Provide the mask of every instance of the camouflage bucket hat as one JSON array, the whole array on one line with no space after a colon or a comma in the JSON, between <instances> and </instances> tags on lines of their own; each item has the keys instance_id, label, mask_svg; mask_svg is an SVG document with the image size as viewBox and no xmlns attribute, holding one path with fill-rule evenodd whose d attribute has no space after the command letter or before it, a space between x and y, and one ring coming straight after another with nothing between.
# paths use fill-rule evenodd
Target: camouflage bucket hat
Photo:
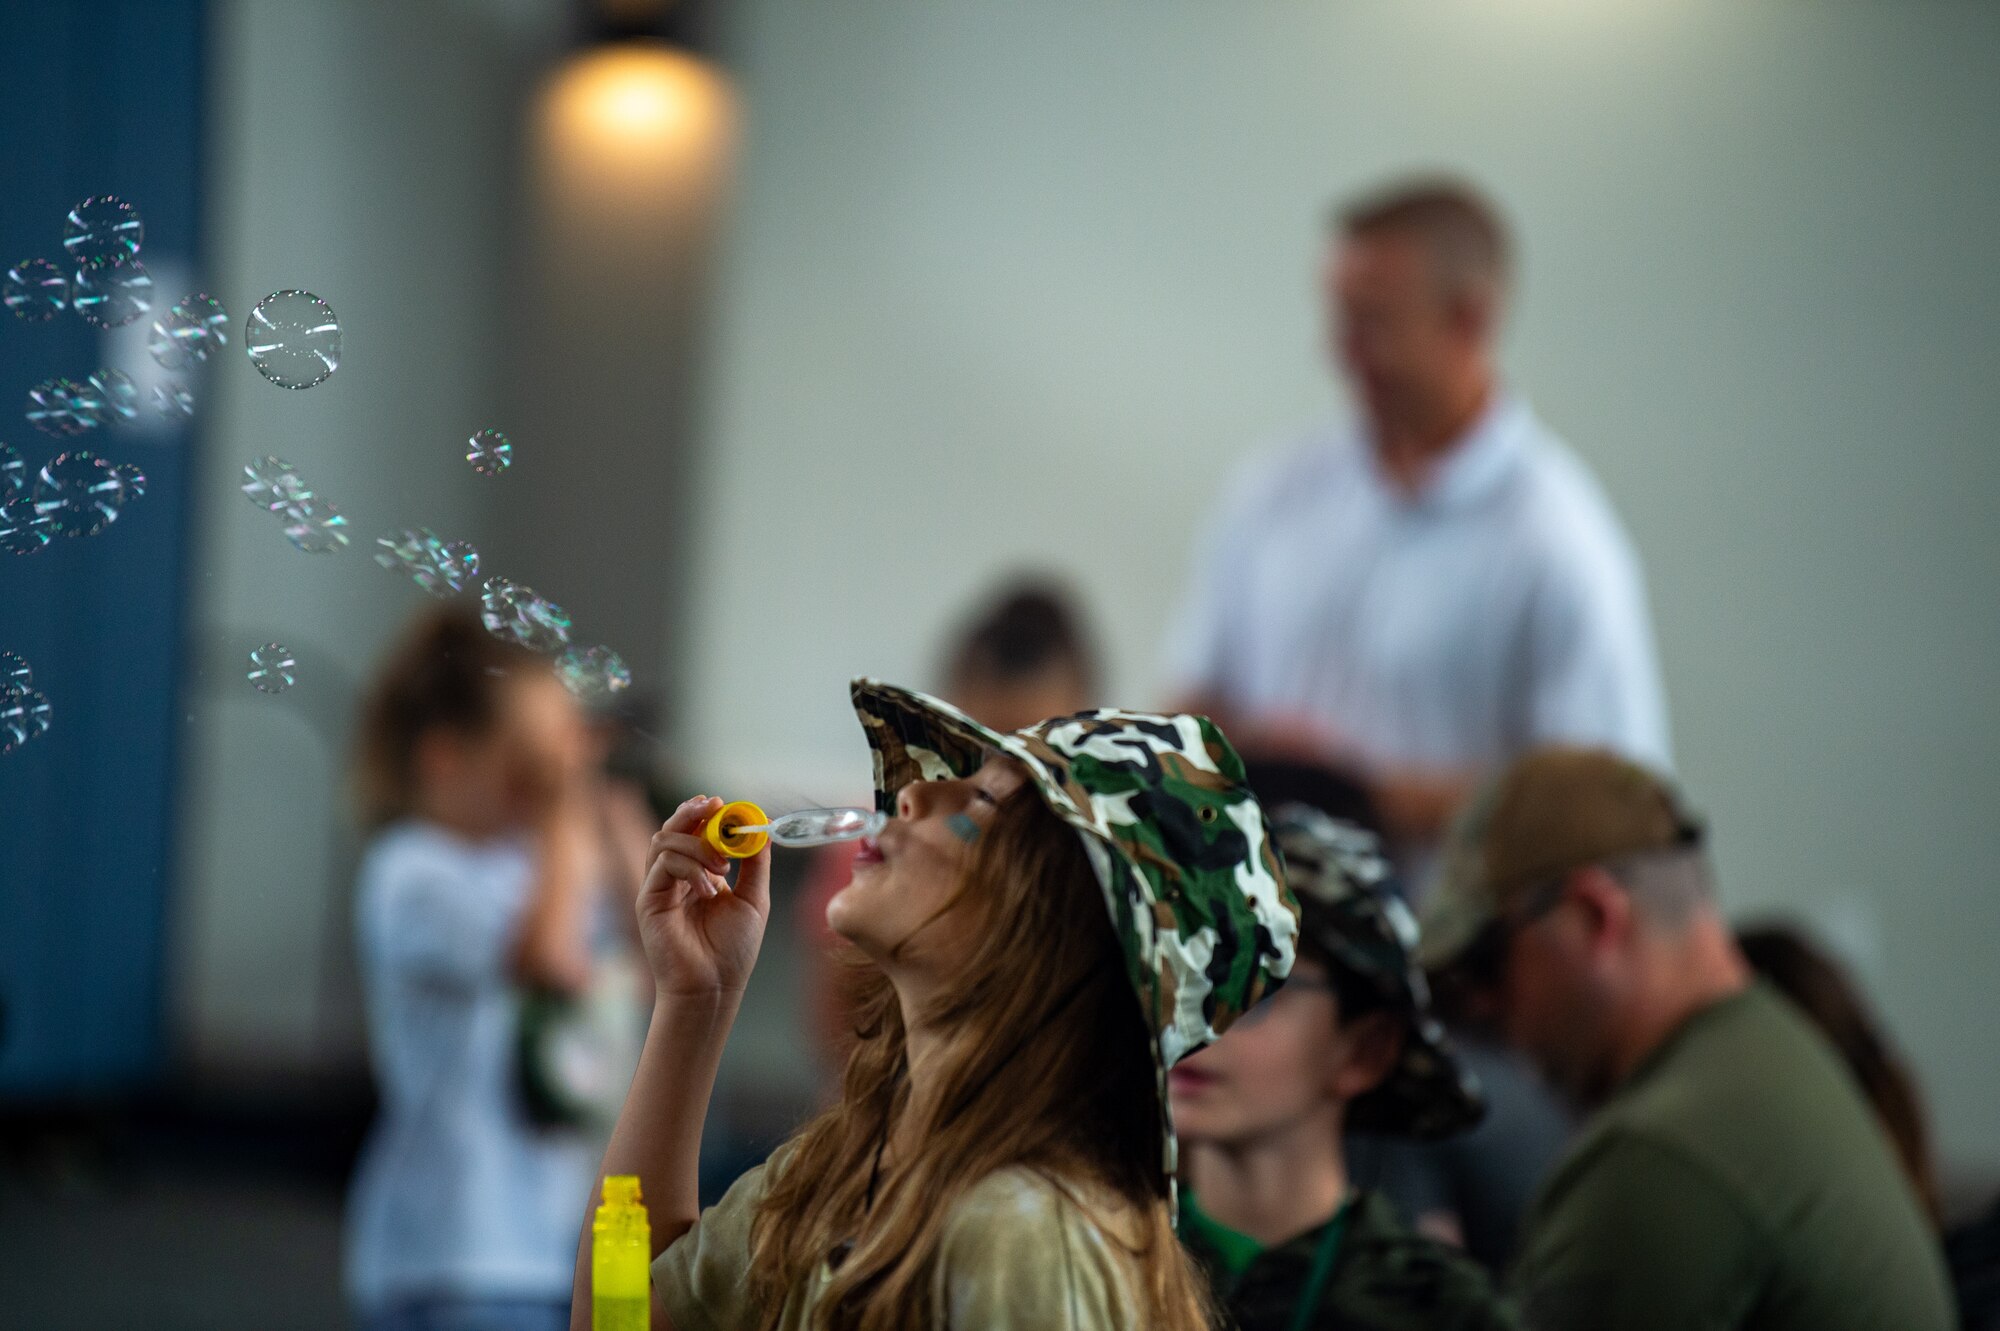
<instances>
[{"instance_id":1,"label":"camouflage bucket hat","mask_svg":"<svg viewBox=\"0 0 2000 1331\"><path fill-rule=\"evenodd\" d=\"M1485 1101L1476 1079L1461 1063L1432 1011L1427 982L1415 959L1418 929L1410 910L1388 887L1388 865L1373 834L1305 804L1283 804L1272 813L1273 830L1287 865L1288 881L1301 907L1301 934L1330 957L1334 965L1365 987L1407 1023L1401 1057L1380 1084L1348 1105L1346 1126L1358 1131L1431 1139L1445 1137L1475 1126L1485 1114Z\"/></svg>"},{"instance_id":2,"label":"camouflage bucket hat","mask_svg":"<svg viewBox=\"0 0 2000 1331\"><path fill-rule=\"evenodd\" d=\"M1243 781L1242 761L1218 728L1205 717L1100 710L1054 719L1009 735L987 729L940 699L863 678L852 685L852 698L873 752L877 808L890 814L898 791L911 782L969 777L995 752L1022 762L1048 808L1078 832L1098 882L1153 1044L1166 1146L1164 1169L1171 1180L1177 1163L1165 1082L1167 1068L1213 1039L1284 980L1294 960L1298 913L1261 807Z\"/></svg>"}]
</instances>

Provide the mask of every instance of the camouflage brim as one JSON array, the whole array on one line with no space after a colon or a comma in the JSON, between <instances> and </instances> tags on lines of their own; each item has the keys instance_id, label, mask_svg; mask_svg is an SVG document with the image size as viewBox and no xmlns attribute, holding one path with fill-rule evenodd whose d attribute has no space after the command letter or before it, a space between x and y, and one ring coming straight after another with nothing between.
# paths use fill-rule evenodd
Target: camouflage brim
<instances>
[{"instance_id":1,"label":"camouflage brim","mask_svg":"<svg viewBox=\"0 0 2000 1331\"><path fill-rule=\"evenodd\" d=\"M1373 834L1296 802L1273 810L1272 825L1287 866L1288 882L1301 906L1301 931L1351 980L1363 985L1406 1023L1401 1058L1377 1087L1353 1100L1347 1109L1346 1126L1358 1131L1430 1139L1449 1136L1474 1126L1484 1115L1485 1103L1476 1078L1462 1065L1431 1009L1427 981L1415 958L1419 930L1407 907L1388 887L1388 865Z\"/></svg>"},{"instance_id":2,"label":"camouflage brim","mask_svg":"<svg viewBox=\"0 0 2000 1331\"><path fill-rule=\"evenodd\" d=\"M896 793L913 781L965 778L997 752L1022 762L1049 809L1078 832L1095 873L1153 1044L1167 1147L1163 1166L1170 1180L1177 1164L1165 1082L1166 1069L1215 1038L1288 975L1295 955L1298 915L1261 807L1244 783L1242 761L1216 726L1204 717L1099 710L1052 720L1010 735L991 731L939 699L864 678L853 683L852 698L873 752L877 808L893 814Z\"/></svg>"}]
</instances>

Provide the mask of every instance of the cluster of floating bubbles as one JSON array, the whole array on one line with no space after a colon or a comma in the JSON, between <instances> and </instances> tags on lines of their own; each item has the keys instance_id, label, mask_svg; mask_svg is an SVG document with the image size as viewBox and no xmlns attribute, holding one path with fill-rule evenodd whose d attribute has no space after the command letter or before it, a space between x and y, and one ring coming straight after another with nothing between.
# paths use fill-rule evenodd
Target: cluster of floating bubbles
<instances>
[{"instance_id":1,"label":"cluster of floating bubbles","mask_svg":"<svg viewBox=\"0 0 2000 1331\"><path fill-rule=\"evenodd\" d=\"M146 476L133 464L113 464L81 448L59 453L41 468L30 483L25 462L13 447L0 443L0 549L15 554L35 554L58 536L83 537L96 535L116 520L127 502L145 494Z\"/></svg>"},{"instance_id":2,"label":"cluster of floating bubbles","mask_svg":"<svg viewBox=\"0 0 2000 1331\"><path fill-rule=\"evenodd\" d=\"M98 327L120 327L137 319L153 308L152 280L138 256L144 237L143 221L131 205L111 194L87 198L67 213L62 244L67 268L41 257L25 259L10 267L0 288L0 304L17 317L29 322L45 322L68 308Z\"/></svg>"},{"instance_id":3,"label":"cluster of floating bubbles","mask_svg":"<svg viewBox=\"0 0 2000 1331\"><path fill-rule=\"evenodd\" d=\"M497 476L512 464L512 445L507 436L497 429L485 428L469 437L466 459L476 473L487 477Z\"/></svg>"},{"instance_id":4,"label":"cluster of floating bubbles","mask_svg":"<svg viewBox=\"0 0 2000 1331\"><path fill-rule=\"evenodd\" d=\"M482 586L482 623L489 633L537 652L553 654L568 647L571 624L569 615L559 606L536 593L532 588L503 577L489 577Z\"/></svg>"},{"instance_id":5,"label":"cluster of floating bubbles","mask_svg":"<svg viewBox=\"0 0 2000 1331\"><path fill-rule=\"evenodd\" d=\"M47 732L52 722L52 708L46 696L34 687L31 669L22 657L11 651L0 651L0 755L5 755Z\"/></svg>"},{"instance_id":6,"label":"cluster of floating bubbles","mask_svg":"<svg viewBox=\"0 0 2000 1331\"><path fill-rule=\"evenodd\" d=\"M346 519L331 502L316 494L290 463L271 455L245 465L241 490L252 503L279 518L286 536L298 549L311 554L330 553L347 545Z\"/></svg>"},{"instance_id":7,"label":"cluster of floating bubbles","mask_svg":"<svg viewBox=\"0 0 2000 1331\"><path fill-rule=\"evenodd\" d=\"M596 645L587 647L570 647L555 662L556 675L575 698L587 706L601 705L631 685L631 674L623 659L608 646Z\"/></svg>"},{"instance_id":8,"label":"cluster of floating bubbles","mask_svg":"<svg viewBox=\"0 0 2000 1331\"><path fill-rule=\"evenodd\" d=\"M0 305L25 322L46 322L68 308L98 327L119 327L138 319L153 307L153 282L138 256L144 237L143 221L131 205L111 194L88 198L67 213L62 244L67 268L41 257L24 259L10 267L0 285Z\"/></svg>"},{"instance_id":9,"label":"cluster of floating bubbles","mask_svg":"<svg viewBox=\"0 0 2000 1331\"><path fill-rule=\"evenodd\" d=\"M84 383L65 378L45 380L29 390L25 414L26 421L40 431L59 438L74 437L111 422L133 420L139 413L138 386L121 370L108 368L95 371Z\"/></svg>"},{"instance_id":10,"label":"cluster of floating bubbles","mask_svg":"<svg viewBox=\"0 0 2000 1331\"><path fill-rule=\"evenodd\" d=\"M291 651L282 644L271 642L252 650L249 654L250 667L246 677L253 687L266 694L277 694L289 689L295 682L296 662Z\"/></svg>"},{"instance_id":11,"label":"cluster of floating bubbles","mask_svg":"<svg viewBox=\"0 0 2000 1331\"><path fill-rule=\"evenodd\" d=\"M153 281L139 255L146 229L136 209L114 195L88 197L67 213L63 231L63 266L42 257L24 259L7 269L0 287L0 306L25 322L47 322L68 308L101 329L127 325L153 310ZM83 383L64 378L46 380L30 391L25 418L35 427L58 437L74 436L108 423L136 419L141 406L138 388L124 371L102 368ZM202 362L216 348L226 344L228 315L220 303L205 293L193 293L175 304L170 313L155 322L148 348L166 369L180 370ZM151 401L157 413L170 418L192 415L193 397L185 384L170 380L154 386Z\"/></svg>"},{"instance_id":12,"label":"cluster of floating bubbles","mask_svg":"<svg viewBox=\"0 0 2000 1331\"><path fill-rule=\"evenodd\" d=\"M287 289L270 294L255 304L245 324L245 350L256 369L272 384L289 389L305 389L323 382L337 370L341 351L341 330L333 311L320 297L301 290Z\"/></svg>"},{"instance_id":13,"label":"cluster of floating bubbles","mask_svg":"<svg viewBox=\"0 0 2000 1331\"><path fill-rule=\"evenodd\" d=\"M29 390L24 417L35 428L58 438L74 437L107 424L132 421L141 411L139 388L125 371L106 367L93 373L83 382L65 378L46 379ZM180 382L169 380L155 385L152 399L155 412L169 417L192 415L194 397Z\"/></svg>"},{"instance_id":14,"label":"cluster of floating bubbles","mask_svg":"<svg viewBox=\"0 0 2000 1331\"><path fill-rule=\"evenodd\" d=\"M109 194L87 198L66 214L60 263L38 256L13 264L0 280L0 307L26 323L48 322L68 310L102 329L128 325L154 309L153 281L139 257L145 235L143 220L131 204ZM0 443L0 552L33 553L60 536L93 536L114 522L126 503L145 493L146 479L137 467L111 463L81 448L59 453L33 476L17 451ZM597 704L630 687L631 673L617 653L606 646L571 647L569 615L525 585L494 576L483 584L481 619L489 633L535 651L557 656L556 674L579 700ZM247 359L268 382L285 389L309 389L330 377L340 365L342 332L331 306L312 292L288 288L268 294L253 307L242 330ZM125 372L106 367L80 381L54 377L30 389L25 415L30 425L58 439L68 439L140 415L140 389ZM243 493L280 520L286 537L306 553L330 553L349 544L345 518L284 460L270 455L244 466ZM198 291L181 299L153 323L146 345L154 361L175 375L199 369L229 343L229 313L217 298ZM479 573L480 554L466 541L446 541L421 526L378 539L377 564L409 577L432 596L448 597L463 591ZM0 754L48 729L50 709L20 657L0 652ZM264 693L281 693L295 683L296 659L281 643L269 643L250 652L249 683ZM495 477L511 467L514 446L504 432L488 427L468 437L466 461L480 476ZM183 378L170 377L152 384L150 406L162 417L193 416L196 396Z\"/></svg>"},{"instance_id":15,"label":"cluster of floating bubbles","mask_svg":"<svg viewBox=\"0 0 2000 1331\"><path fill-rule=\"evenodd\" d=\"M468 541L445 541L427 528L405 529L393 536L377 538L378 551L374 559L383 568L406 575L425 591L438 598L447 598L463 590L479 570L479 553Z\"/></svg>"}]
</instances>

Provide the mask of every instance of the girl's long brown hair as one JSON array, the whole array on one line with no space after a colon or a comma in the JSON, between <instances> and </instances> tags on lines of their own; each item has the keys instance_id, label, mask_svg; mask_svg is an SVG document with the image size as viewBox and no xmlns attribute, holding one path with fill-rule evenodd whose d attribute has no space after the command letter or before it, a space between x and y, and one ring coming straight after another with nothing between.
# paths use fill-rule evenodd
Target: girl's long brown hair
<instances>
[{"instance_id":1,"label":"girl's long brown hair","mask_svg":"<svg viewBox=\"0 0 2000 1331\"><path fill-rule=\"evenodd\" d=\"M921 1143L907 1157L884 1164L870 1209L867 1196L878 1150L907 1108L905 1025L895 993L879 968L856 959L857 1043L847 1064L842 1100L803 1129L770 1184L753 1222L751 1276L766 1328L773 1328L838 1244L854 1241L815 1312L819 1331L913 1331L930 1326L930 1282L944 1229L958 1201L986 1176L1014 1165L1038 1171L1078 1201L1077 1184L1116 1198L1130 1213L1105 1236L1139 1235L1132 1257L1141 1326L1190 1331L1209 1325L1207 1295L1171 1230L1151 1046L1097 882L1078 837L1026 786L1005 802L975 850L963 882L939 914L976 911L975 949L957 989L926 1017L949 1035L936 1104L906 1139Z\"/></svg>"}]
</instances>

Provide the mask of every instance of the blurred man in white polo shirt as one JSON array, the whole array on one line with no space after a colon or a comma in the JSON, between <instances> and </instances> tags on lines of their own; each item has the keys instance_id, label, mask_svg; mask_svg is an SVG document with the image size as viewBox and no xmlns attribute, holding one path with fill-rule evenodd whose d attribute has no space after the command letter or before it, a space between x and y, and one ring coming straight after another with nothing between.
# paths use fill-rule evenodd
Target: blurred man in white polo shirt
<instances>
[{"instance_id":1,"label":"blurred man in white polo shirt","mask_svg":"<svg viewBox=\"0 0 2000 1331\"><path fill-rule=\"evenodd\" d=\"M1422 181L1362 200L1337 216L1323 272L1330 347L1352 390L1359 420L1317 430L1291 448L1245 466L1209 535L1168 653L1168 674L1179 704L1214 715L1240 746L1309 750L1352 770L1369 789L1407 869L1419 869L1473 784L1531 746L1549 742L1600 745L1664 769L1669 755L1665 712L1638 559L1605 496L1584 465L1498 378L1493 354L1510 276L1507 238L1492 206L1465 185Z\"/></svg>"},{"instance_id":2,"label":"blurred man in white polo shirt","mask_svg":"<svg viewBox=\"0 0 2000 1331\"><path fill-rule=\"evenodd\" d=\"M1398 186L1345 208L1334 221L1323 272L1329 346L1351 389L1359 419L1325 428L1244 468L1209 534L1167 655L1176 707L1214 715L1248 757L1303 759L1345 771L1362 785L1394 847L1404 887L1420 895L1435 845L1465 796L1521 752L1551 741L1608 748L1664 771L1669 761L1666 717L1639 562L1610 504L1582 462L1500 381L1493 353L1509 287L1509 244L1493 206L1464 185L1436 180ZM1495 1267L1510 1257L1520 1214L1567 1132L1564 1117L1518 1062L1475 1036L1465 1039L1467 1056L1488 1088L1489 1120L1458 1144L1416 1152L1386 1146L1350 1168L1390 1193L1427 1230L1457 1238Z\"/></svg>"}]
</instances>

